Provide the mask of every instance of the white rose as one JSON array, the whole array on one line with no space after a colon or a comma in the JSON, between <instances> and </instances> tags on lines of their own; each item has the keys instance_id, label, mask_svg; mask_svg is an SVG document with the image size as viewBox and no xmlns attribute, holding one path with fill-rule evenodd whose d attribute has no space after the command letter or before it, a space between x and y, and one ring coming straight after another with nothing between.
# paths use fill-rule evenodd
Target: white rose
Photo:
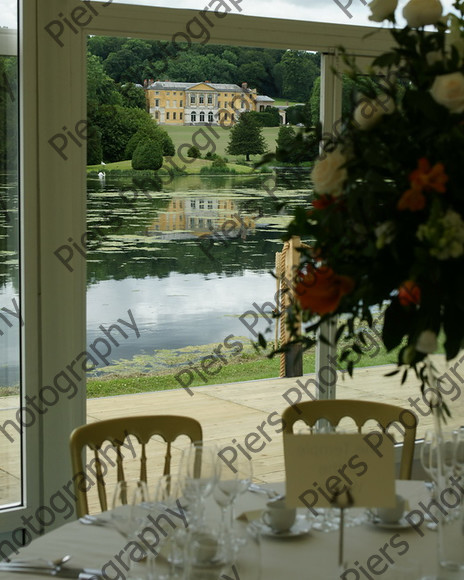
<instances>
[{"instance_id":1,"label":"white rose","mask_svg":"<svg viewBox=\"0 0 464 580\"><path fill-rule=\"evenodd\" d=\"M436 77L430 90L431 94L435 101L449 109L451 113L460 113L464 111L464 75L460 72L455 72Z\"/></svg>"},{"instance_id":2,"label":"white rose","mask_svg":"<svg viewBox=\"0 0 464 580\"><path fill-rule=\"evenodd\" d=\"M438 0L410 0L403 10L403 16L406 20L408 25L413 28L436 24L439 20L442 14L443 8L441 2Z\"/></svg>"},{"instance_id":3,"label":"white rose","mask_svg":"<svg viewBox=\"0 0 464 580\"><path fill-rule=\"evenodd\" d=\"M393 14L394 14L398 4L398 0L373 0L369 3L369 7L371 11L371 15L369 16L369 20L377 22L381 22Z\"/></svg>"},{"instance_id":4,"label":"white rose","mask_svg":"<svg viewBox=\"0 0 464 580\"><path fill-rule=\"evenodd\" d=\"M328 153L325 157L317 160L311 174L315 192L322 194L329 194L335 196L341 195L342 191L342 186L347 177L347 171L343 166L347 160L344 154L337 148L332 152Z\"/></svg>"},{"instance_id":5,"label":"white rose","mask_svg":"<svg viewBox=\"0 0 464 580\"><path fill-rule=\"evenodd\" d=\"M434 353L437 349L438 345L437 337L436 333L430 330L424 330L419 336L416 345L415 344L416 351L423 353L428 354Z\"/></svg>"},{"instance_id":6,"label":"white rose","mask_svg":"<svg viewBox=\"0 0 464 580\"><path fill-rule=\"evenodd\" d=\"M389 95L384 95L373 100L366 97L363 97L355 109L353 117L355 124L362 130L369 130L386 114L392 114L395 110L395 102Z\"/></svg>"}]
</instances>

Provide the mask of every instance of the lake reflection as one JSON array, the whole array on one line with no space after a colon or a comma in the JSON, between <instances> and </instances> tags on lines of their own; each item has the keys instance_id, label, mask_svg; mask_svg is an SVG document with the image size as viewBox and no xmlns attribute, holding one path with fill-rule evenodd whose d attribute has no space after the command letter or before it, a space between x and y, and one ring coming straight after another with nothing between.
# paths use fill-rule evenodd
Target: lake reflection
<instances>
[{"instance_id":1,"label":"lake reflection","mask_svg":"<svg viewBox=\"0 0 464 580\"><path fill-rule=\"evenodd\" d=\"M87 323L89 344L103 334L100 325L109 326L119 319L128 320L128 309L132 313L140 331L140 339L130 333L111 354L112 359L129 359L136 354L154 355L158 349L174 349L210 343L222 343L228 335L254 338L252 332L240 320L239 316L268 302L267 311L274 300L276 281L269 272L274 269L275 253L282 248L281 237L296 205L306 203L309 185L306 172L279 174L276 180L275 196L289 205L283 210L278 211L276 202L265 189L272 182L270 176L203 177L199 176L178 177L160 192L150 188L150 180L143 181L124 178L88 179L88 218L89 240L88 262ZM267 321L261 316L253 330L264 330ZM256 319L250 314L246 319L250 327Z\"/></svg>"}]
</instances>

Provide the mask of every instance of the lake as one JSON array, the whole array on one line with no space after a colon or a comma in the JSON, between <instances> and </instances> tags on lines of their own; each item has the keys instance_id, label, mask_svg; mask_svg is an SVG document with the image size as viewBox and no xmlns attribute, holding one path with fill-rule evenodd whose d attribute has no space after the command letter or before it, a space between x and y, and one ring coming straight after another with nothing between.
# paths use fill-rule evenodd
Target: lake
<instances>
[{"instance_id":1,"label":"lake","mask_svg":"<svg viewBox=\"0 0 464 580\"><path fill-rule=\"evenodd\" d=\"M274 270L275 253L283 248L281 238L296 206L307 204L310 173L306 170L281 170L276 175L204 176L197 175L173 178L169 184L153 178L112 177L110 173L103 179L88 178L87 308L87 343L99 364L93 375L111 372L154 372L185 362L186 355L192 360L209 353L220 344L238 339L245 345L254 334L267 328L267 319L257 311L267 302L264 311L269 312L273 306L277 283L270 272ZM0 365L0 385L18 385L17 339L19 328L17 323L0 338L0 345L8 363ZM5 242L0 258L0 297L3 305L13 309L11 300L18 295L17 279L11 279L11 260L17 260ZM11 238L14 226L3 221L0 225L0 242ZM111 331L111 339L105 332Z\"/></svg>"}]
</instances>

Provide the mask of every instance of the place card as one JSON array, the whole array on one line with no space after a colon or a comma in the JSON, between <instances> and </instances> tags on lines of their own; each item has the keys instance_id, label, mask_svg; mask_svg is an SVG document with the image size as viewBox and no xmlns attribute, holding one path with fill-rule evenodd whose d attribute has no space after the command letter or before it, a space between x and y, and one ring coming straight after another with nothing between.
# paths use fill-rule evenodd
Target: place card
<instances>
[{"instance_id":1,"label":"place card","mask_svg":"<svg viewBox=\"0 0 464 580\"><path fill-rule=\"evenodd\" d=\"M316 513L316 508L331 507L393 507L395 503L395 475L393 442L388 436L378 431L364 434L284 434L284 446L286 473L286 502L289 507L301 507L302 505Z\"/></svg>"}]
</instances>

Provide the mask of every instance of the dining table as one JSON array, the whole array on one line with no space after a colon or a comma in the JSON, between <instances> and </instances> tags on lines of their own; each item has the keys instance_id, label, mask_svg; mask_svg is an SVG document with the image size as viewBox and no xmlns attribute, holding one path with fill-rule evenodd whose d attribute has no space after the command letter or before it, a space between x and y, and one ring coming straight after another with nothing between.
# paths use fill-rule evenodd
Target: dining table
<instances>
[{"instance_id":1,"label":"dining table","mask_svg":"<svg viewBox=\"0 0 464 580\"><path fill-rule=\"evenodd\" d=\"M407 500L407 510L414 510L417 516L414 525L396 524L380 524L366 518L355 525L345 525L343 537L343 565L339 566L340 530L320 531L311 526L312 517L307 518L308 526L301 533L277 534L258 533L259 550L253 552L252 558L259 561L249 562L249 555L242 560L239 553L235 565L218 577L225 580L373 580L380 577L384 580L411 580L425 578L437 578L437 532L430 528L419 504L426 505L430 502L430 491L422 480L396 480L396 492ZM12 560L42 558L53 560L68 554L72 556L69 565L80 568L104 570L103 578L110 580L126 580L131 577L124 569L121 555L127 540L113 526L84 525L76 519L36 539L28 546L21 549L19 555L12 556ZM248 521L264 510L273 490L282 494L285 490L285 483L258 485L253 492L248 490L238 498L236 508L236 525L238 530L256 526ZM35 574L0 571L0 580L16 578L26 580L45 577ZM220 511L212 498L208 498L207 516L220 520ZM309 514L307 508L299 508L299 518L303 519ZM351 519L351 508L346 511L348 524ZM357 508L361 517L364 509Z\"/></svg>"}]
</instances>

